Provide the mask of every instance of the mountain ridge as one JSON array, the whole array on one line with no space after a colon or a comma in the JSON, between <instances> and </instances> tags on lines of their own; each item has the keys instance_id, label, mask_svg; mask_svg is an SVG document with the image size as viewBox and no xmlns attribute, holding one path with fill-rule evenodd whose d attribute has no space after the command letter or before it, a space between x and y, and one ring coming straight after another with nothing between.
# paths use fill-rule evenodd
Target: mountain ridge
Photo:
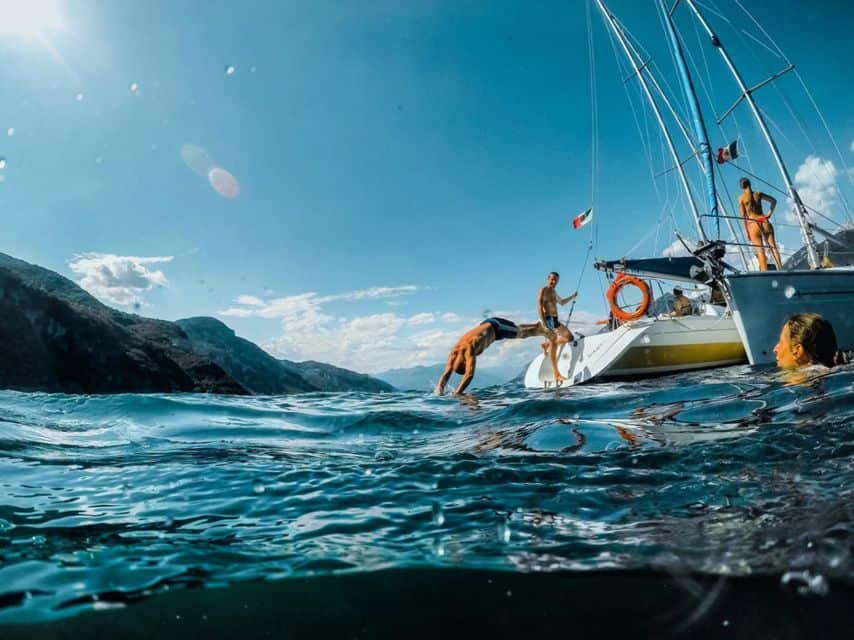
<instances>
[{"instance_id":1,"label":"mountain ridge","mask_svg":"<svg viewBox=\"0 0 854 640\"><path fill-rule=\"evenodd\" d=\"M273 394L318 391L391 391L394 387L366 375L317 362L302 363L280 362L252 342L240 337L217 318L203 317L188 318L172 322L124 312L105 305L68 278L42 267L0 252L0 387L19 390L76 393L97 393L202 392L244 395L254 393Z\"/></svg>"}]
</instances>

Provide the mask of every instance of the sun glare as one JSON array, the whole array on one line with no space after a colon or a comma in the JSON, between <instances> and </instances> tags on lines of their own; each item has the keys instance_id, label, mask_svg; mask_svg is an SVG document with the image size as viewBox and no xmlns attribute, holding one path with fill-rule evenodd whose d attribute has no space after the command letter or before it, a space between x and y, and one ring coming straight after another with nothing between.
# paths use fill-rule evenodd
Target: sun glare
<instances>
[{"instance_id":1,"label":"sun glare","mask_svg":"<svg viewBox=\"0 0 854 640\"><path fill-rule=\"evenodd\" d=\"M0 37L38 38L50 31L60 29L62 25L62 17L56 0L0 0Z\"/></svg>"}]
</instances>

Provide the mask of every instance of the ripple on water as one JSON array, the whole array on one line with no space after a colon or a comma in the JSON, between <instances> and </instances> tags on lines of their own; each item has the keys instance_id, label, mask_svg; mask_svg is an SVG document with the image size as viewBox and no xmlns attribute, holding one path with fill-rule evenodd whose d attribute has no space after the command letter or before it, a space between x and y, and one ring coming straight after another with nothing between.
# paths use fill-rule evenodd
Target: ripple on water
<instances>
[{"instance_id":1,"label":"ripple on water","mask_svg":"<svg viewBox=\"0 0 854 640\"><path fill-rule=\"evenodd\" d=\"M678 568L719 575L775 574L789 588L814 594L854 575L851 552L854 515L854 369L843 369L800 385L790 385L769 369L736 368L653 380L570 388L547 394L507 385L482 391L475 405L421 393L345 393L243 398L200 395L76 396L0 391L0 622L53 618L103 604L118 604L169 588L381 568L447 566L518 571Z\"/></svg>"}]
</instances>

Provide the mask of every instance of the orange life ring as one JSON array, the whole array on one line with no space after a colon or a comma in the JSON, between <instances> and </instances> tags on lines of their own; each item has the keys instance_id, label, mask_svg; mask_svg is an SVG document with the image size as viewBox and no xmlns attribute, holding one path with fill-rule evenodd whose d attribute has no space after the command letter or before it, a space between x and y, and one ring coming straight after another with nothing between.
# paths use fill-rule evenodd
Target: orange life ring
<instances>
[{"instance_id":1,"label":"orange life ring","mask_svg":"<svg viewBox=\"0 0 854 640\"><path fill-rule=\"evenodd\" d=\"M649 308L651 301L651 292L648 284L640 278L620 273L608 289L606 295L612 314L619 320L624 322L638 319L645 315ZM624 287L630 285L636 287L641 291L642 299L639 305L632 311L627 311L617 303L617 295Z\"/></svg>"}]
</instances>

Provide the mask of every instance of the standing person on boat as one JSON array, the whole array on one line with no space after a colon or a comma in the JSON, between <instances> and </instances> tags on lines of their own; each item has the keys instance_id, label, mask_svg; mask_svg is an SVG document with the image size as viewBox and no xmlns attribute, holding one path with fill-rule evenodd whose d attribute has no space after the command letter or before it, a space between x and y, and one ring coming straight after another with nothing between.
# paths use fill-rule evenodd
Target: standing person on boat
<instances>
[{"instance_id":1,"label":"standing person on boat","mask_svg":"<svg viewBox=\"0 0 854 640\"><path fill-rule=\"evenodd\" d=\"M767 271L767 260L765 250L766 242L771 251L778 270L782 270L782 260L776 244L773 227L768 220L773 215L777 202L772 196L759 192L753 192L750 181L746 178L741 178L740 186L743 191L738 201L741 214L744 222L746 234L756 253L760 271ZM762 207L763 200L769 203L770 209L767 215L763 214Z\"/></svg>"},{"instance_id":2,"label":"standing person on boat","mask_svg":"<svg viewBox=\"0 0 854 640\"><path fill-rule=\"evenodd\" d=\"M445 369L435 389L436 395L441 395L452 373L456 372L462 376L454 395L461 395L471 382L474 376L477 356L481 355L486 348L496 341L504 339L523 339L536 335L545 336L551 340L556 339L554 332L539 323L518 325L506 319L495 317L491 317L484 320L481 324L465 333L450 352Z\"/></svg>"},{"instance_id":3,"label":"standing person on boat","mask_svg":"<svg viewBox=\"0 0 854 640\"><path fill-rule=\"evenodd\" d=\"M560 277L558 273L553 271L548 274L546 286L542 287L539 292L537 304L540 321L546 329L553 331L556 335L555 339L550 339L542 345L544 351L551 360L554 372L554 380L557 382L566 379L559 372L556 359L557 345L567 343L573 340L573 336L569 328L560 323L557 310L557 304L564 305L577 297L577 291L566 298L561 298L555 290Z\"/></svg>"}]
</instances>

